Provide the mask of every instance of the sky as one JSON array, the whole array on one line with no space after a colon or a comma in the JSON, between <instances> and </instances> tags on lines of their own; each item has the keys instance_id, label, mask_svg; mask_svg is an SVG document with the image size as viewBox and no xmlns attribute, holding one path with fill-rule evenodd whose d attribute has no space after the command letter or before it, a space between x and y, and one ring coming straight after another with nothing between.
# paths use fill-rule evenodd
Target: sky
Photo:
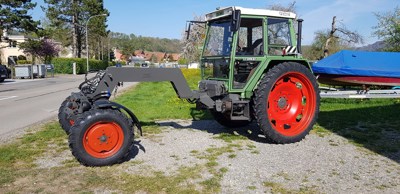
<instances>
[{"instance_id":1,"label":"sky","mask_svg":"<svg viewBox=\"0 0 400 194\"><path fill-rule=\"evenodd\" d=\"M107 23L109 31L145 36L167 38L181 39L185 26L186 21L191 20L196 16L200 16L213 11L218 7L239 6L249 8L259 8L264 9L273 4L280 4L286 6L294 0L192 0L161 0L157 1L153 0L104 0L104 6L110 13ZM365 45L374 43L379 39L373 35L373 27L377 25L377 20L374 13L384 13L390 11L394 11L395 6L400 6L400 0L296 0L296 8L298 17L304 19L303 26L303 44L307 45L311 44L316 31L329 29L331 25L333 16L337 16L337 21L343 24L350 30L359 32L364 37ZM39 20L43 19L45 15L39 7L44 4L42 0L32 0L39 4L31 13L34 19Z\"/></svg>"}]
</instances>

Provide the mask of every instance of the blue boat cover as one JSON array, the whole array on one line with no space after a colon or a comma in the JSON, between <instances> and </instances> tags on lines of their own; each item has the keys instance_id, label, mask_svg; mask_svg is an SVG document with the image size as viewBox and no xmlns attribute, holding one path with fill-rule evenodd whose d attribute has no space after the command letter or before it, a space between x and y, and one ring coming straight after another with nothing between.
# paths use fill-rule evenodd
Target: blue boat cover
<instances>
[{"instance_id":1,"label":"blue boat cover","mask_svg":"<svg viewBox=\"0 0 400 194\"><path fill-rule=\"evenodd\" d=\"M314 63L312 67L314 74L323 74L346 75L364 76L381 77L400 77L400 52L377 52L355 51L343 50L321 60Z\"/></svg>"}]
</instances>

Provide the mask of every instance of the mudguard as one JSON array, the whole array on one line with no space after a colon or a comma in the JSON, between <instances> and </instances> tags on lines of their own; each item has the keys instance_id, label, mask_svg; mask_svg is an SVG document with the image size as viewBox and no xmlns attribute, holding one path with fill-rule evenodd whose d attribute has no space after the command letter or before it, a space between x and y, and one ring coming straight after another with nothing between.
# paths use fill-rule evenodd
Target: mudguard
<instances>
[{"instance_id":1,"label":"mudguard","mask_svg":"<svg viewBox=\"0 0 400 194\"><path fill-rule=\"evenodd\" d=\"M132 120L132 124L136 126L137 127L139 131L141 136L142 136L142 129L140 123L138 119L132 111L122 105L115 102L114 102L107 100L98 100L94 102L94 106L101 109L110 108L122 109L123 110L130 116Z\"/></svg>"}]
</instances>

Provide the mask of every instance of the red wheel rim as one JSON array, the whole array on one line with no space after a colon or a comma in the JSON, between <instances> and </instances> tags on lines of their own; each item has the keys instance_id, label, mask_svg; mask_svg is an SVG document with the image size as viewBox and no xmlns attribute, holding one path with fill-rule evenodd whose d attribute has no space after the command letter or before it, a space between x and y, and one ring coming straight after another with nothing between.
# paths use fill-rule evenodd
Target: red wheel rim
<instances>
[{"instance_id":1,"label":"red wheel rim","mask_svg":"<svg viewBox=\"0 0 400 194\"><path fill-rule=\"evenodd\" d=\"M94 157L99 158L106 158L111 156L118 152L122 146L124 140L124 136L122 128L116 123L112 122L100 122L91 126L85 133L83 139L83 144L84 148L88 154Z\"/></svg>"},{"instance_id":2,"label":"red wheel rim","mask_svg":"<svg viewBox=\"0 0 400 194\"><path fill-rule=\"evenodd\" d=\"M295 136L300 134L306 130L315 115L316 103L316 94L312 83L306 76L298 72L289 72L279 78L275 83L269 94L267 108L268 117L272 126L276 131L285 136Z\"/></svg>"}]
</instances>

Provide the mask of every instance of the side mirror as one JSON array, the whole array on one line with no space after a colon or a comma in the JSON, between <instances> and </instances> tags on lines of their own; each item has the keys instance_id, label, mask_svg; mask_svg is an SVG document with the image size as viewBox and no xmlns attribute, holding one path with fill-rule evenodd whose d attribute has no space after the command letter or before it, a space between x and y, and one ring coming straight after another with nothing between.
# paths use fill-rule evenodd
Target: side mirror
<instances>
[{"instance_id":1,"label":"side mirror","mask_svg":"<svg viewBox=\"0 0 400 194\"><path fill-rule=\"evenodd\" d=\"M190 21L188 26L187 24L186 32L185 30L187 36L186 39L188 40L190 36L190 32L192 23Z\"/></svg>"}]
</instances>

